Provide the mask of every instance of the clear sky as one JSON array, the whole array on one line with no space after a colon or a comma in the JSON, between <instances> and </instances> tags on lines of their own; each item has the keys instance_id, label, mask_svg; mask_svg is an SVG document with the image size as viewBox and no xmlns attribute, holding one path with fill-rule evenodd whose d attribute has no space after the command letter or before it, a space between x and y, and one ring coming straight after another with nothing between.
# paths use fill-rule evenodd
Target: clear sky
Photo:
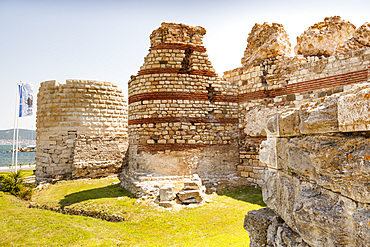
<instances>
[{"instance_id":1,"label":"clear sky","mask_svg":"<svg viewBox=\"0 0 370 247\"><path fill-rule=\"evenodd\" d=\"M203 26L208 31L204 38L204 43L211 61L218 74L222 76L224 71L239 67L247 42L248 35L255 23L272 22L281 23L289 35L293 48L298 36L310 26L329 16L340 15L343 19L351 22L357 27L370 20L370 0L334 1L313 1L228 0L224 1L214 0L189 0L185 1L169 0L144 1L110 0L0 0L0 124L0 130L13 128L16 87L18 81L33 83L35 96L42 81L53 80L64 83L66 79L84 79L108 81L118 84L127 96L127 82L132 74L136 74L148 52L149 44L149 36L153 30L159 27L162 22L172 22L183 23L194 26ZM20 119L20 128L36 129L36 115Z\"/></svg>"}]
</instances>

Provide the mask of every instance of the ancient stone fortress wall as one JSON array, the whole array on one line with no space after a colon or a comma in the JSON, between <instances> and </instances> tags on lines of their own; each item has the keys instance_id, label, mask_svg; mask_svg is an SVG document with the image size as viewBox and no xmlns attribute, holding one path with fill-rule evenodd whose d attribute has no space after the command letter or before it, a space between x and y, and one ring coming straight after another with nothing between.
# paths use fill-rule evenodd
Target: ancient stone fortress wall
<instances>
[{"instance_id":1,"label":"ancient stone fortress wall","mask_svg":"<svg viewBox=\"0 0 370 247\"><path fill-rule=\"evenodd\" d=\"M299 49L306 57L276 58L272 65L276 65L280 76L275 80L269 80L269 72L262 71L256 85L251 85L251 94L247 90L244 97L248 99L244 105L244 120L248 121L250 113L265 112L254 120L259 124L258 128L248 127L248 122L243 125L245 134L251 136L256 133L267 138L260 144L259 157L261 165L265 167L263 183L263 198L268 207L257 211L252 211L246 216L244 226L250 232L251 246L370 246L370 189L369 185L370 173L370 116L369 110L370 88L368 64L370 60L370 50L365 41L370 40L370 29L367 23L354 31L350 37L336 33L332 38L326 31L333 32L332 26L337 27L337 32L347 32L352 25L335 17L310 27L312 32L306 32L302 35L315 33L315 37L322 35L323 39L304 37L305 45L298 42ZM339 42L339 37L346 37ZM329 51L327 56L321 57ZM265 84L265 88L259 87ZM320 47L331 47L326 49Z\"/></svg>"},{"instance_id":2,"label":"ancient stone fortress wall","mask_svg":"<svg viewBox=\"0 0 370 247\"><path fill-rule=\"evenodd\" d=\"M367 23L356 30L353 25L336 17L331 17L313 26L298 38L298 43L295 49L305 56L291 54L290 44L286 33L280 24L256 24L249 36L248 43L242 62L242 67L224 73L224 79L234 83L238 83L239 93L240 164L238 168L240 175L246 177L250 183L262 186L264 182L264 164L259 161L259 145L267 136L265 129L268 116L277 112L283 107L301 107L317 99L348 90L352 84L360 83L368 80L368 72L369 52L365 38L361 38L368 29ZM302 129L303 133L310 133L311 129ZM318 127L325 123L317 122ZM365 40L360 43L353 40ZM309 35L313 37L310 42ZM322 49L329 46L332 48ZM305 128L303 124L301 128Z\"/></svg>"},{"instance_id":3,"label":"ancient stone fortress wall","mask_svg":"<svg viewBox=\"0 0 370 247\"><path fill-rule=\"evenodd\" d=\"M345 92L334 94L310 103L306 107L298 108L284 108L279 110L277 114L270 116L267 121L267 140L262 142L260 154L260 159L267 167L263 189L263 197L268 208L258 211L253 211L246 216L245 227L251 234L255 247L278 242L294 244L304 246L370 246L370 188L369 184L370 174L370 103L370 83L356 84ZM305 132L301 130L311 130Z\"/></svg>"},{"instance_id":4,"label":"ancient stone fortress wall","mask_svg":"<svg viewBox=\"0 0 370 247\"><path fill-rule=\"evenodd\" d=\"M129 82L129 162L128 166L121 175L122 186L137 194L140 193L140 183L145 181L180 180L192 174L198 174L207 183L233 182L232 178L237 180L238 148L238 109L237 84L222 80L215 72L209 60L202 42L203 36L206 32L204 28L172 23L162 23L161 27L153 31L150 37L151 41L151 47L137 76L133 76Z\"/></svg>"},{"instance_id":5,"label":"ancient stone fortress wall","mask_svg":"<svg viewBox=\"0 0 370 247\"><path fill-rule=\"evenodd\" d=\"M40 182L55 179L67 179L85 177L99 177L117 173L121 167L128 146L127 127L127 108L126 101L121 90L113 83L85 80L67 80L66 84L60 84L55 81L42 82L38 94L37 124L36 180Z\"/></svg>"}]
</instances>

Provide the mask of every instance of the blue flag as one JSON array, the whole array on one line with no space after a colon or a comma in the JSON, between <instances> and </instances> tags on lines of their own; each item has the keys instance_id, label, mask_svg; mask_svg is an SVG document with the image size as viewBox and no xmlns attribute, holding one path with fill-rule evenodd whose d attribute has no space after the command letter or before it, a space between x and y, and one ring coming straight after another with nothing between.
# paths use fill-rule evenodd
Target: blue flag
<instances>
[{"instance_id":1,"label":"blue flag","mask_svg":"<svg viewBox=\"0 0 370 247\"><path fill-rule=\"evenodd\" d=\"M17 86L19 86L20 104L19 111L19 117L24 117L33 115L33 87L31 84L27 83L21 83Z\"/></svg>"}]
</instances>

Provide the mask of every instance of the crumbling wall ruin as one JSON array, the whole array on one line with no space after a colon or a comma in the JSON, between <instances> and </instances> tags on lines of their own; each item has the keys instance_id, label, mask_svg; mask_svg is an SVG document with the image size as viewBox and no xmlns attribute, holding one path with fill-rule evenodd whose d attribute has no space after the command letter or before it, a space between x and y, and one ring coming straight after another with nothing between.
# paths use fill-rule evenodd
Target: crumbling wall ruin
<instances>
[{"instance_id":1,"label":"crumbling wall ruin","mask_svg":"<svg viewBox=\"0 0 370 247\"><path fill-rule=\"evenodd\" d=\"M305 57L299 56L291 57L287 54L263 61L258 64L240 68L226 73L226 79L237 82L247 91L239 95L239 99L245 99L245 103L241 102L239 108L242 113L240 120L243 135L241 140L259 137L263 139L258 149L260 164L264 169L262 177L263 198L269 208L251 212L246 216L244 226L250 232L251 246L366 246L370 245L369 210L369 151L369 69L370 49L365 45L370 36L366 23L338 45L337 39L346 35L337 32L349 33L347 28L332 30L334 42L327 32L315 49L314 56L308 52ZM315 24L313 27L341 25L348 22L342 22L339 17L325 19L324 23ZM314 36L311 32L306 32L299 37L308 44L316 42L316 38L311 42L309 37ZM357 35L363 37L364 41L360 42L355 41ZM332 49L333 54L325 54ZM256 124L251 126L250 120Z\"/></svg>"},{"instance_id":2,"label":"crumbling wall ruin","mask_svg":"<svg viewBox=\"0 0 370 247\"><path fill-rule=\"evenodd\" d=\"M255 227L260 228L261 232L268 232L266 239L259 239L258 247L263 243L273 247L274 238L267 237L279 233L274 231L275 218L289 230L299 237L299 242L312 246L370 246L370 230L369 223L370 215L369 202L370 188L368 183L370 174L370 153L369 110L370 83L352 85L348 91L332 95L311 103L306 107L295 109L282 109L275 115L269 117L267 128L268 136L261 146L260 159L267 167L263 189L263 198L270 211L253 212L246 217L245 227L252 232ZM254 218L258 216L268 221L263 228ZM300 131L304 125L310 125L310 131L304 134ZM321 126L313 122L305 122L306 118L324 123ZM291 130L299 130L292 135ZM281 230L279 234L286 234Z\"/></svg>"},{"instance_id":3,"label":"crumbling wall ruin","mask_svg":"<svg viewBox=\"0 0 370 247\"><path fill-rule=\"evenodd\" d=\"M128 142L130 146L127 152L127 116L122 92L112 84L89 81L69 81L61 86L55 82L43 82L39 94L37 124L37 162L36 177L38 181L59 178L95 177L117 172L124 162L120 178L121 186L141 197L156 197L170 185L171 191L178 194L191 179L193 174L199 174L207 188L241 183L263 187L263 195L268 208L248 214L244 226L250 232L251 246L369 246L369 143L369 63L370 57L369 24L365 24L355 31L352 24L333 17L315 25L301 35L295 51L301 55L292 55L288 37L282 25L265 23L252 29L240 68L225 72L223 79L219 78L212 67L202 43L203 28L165 22L151 34L151 49L138 73L129 82Z\"/></svg>"},{"instance_id":4,"label":"crumbling wall ruin","mask_svg":"<svg viewBox=\"0 0 370 247\"><path fill-rule=\"evenodd\" d=\"M100 177L117 173L122 166L128 144L127 137L127 110L126 101L120 89L113 83L83 80L67 80L66 84L60 84L55 81L48 81L41 83L38 95L37 121L36 177L38 182L56 179L67 179L85 177Z\"/></svg>"},{"instance_id":5,"label":"crumbling wall ruin","mask_svg":"<svg viewBox=\"0 0 370 247\"><path fill-rule=\"evenodd\" d=\"M365 44L359 49L343 52L338 48L338 52L331 56L293 56L288 48L290 45L286 39L286 44L282 45L283 38L275 37L286 37L284 29L276 24L265 23L259 26L262 30L252 29L250 36L259 35L264 32L266 37L271 37L271 39L263 39L247 38L253 40L255 44L248 44L245 54L254 58L265 58L265 60L244 58L241 61L249 61L244 66L224 73L224 79L238 84L239 92L239 127L240 131L239 142L240 163L238 169L241 176L246 177L251 184L262 186L264 182L264 164L258 161L261 142L268 136L265 130L268 116L274 114L284 107L298 108L317 99L347 90L351 84L361 83L368 80L368 69L369 52ZM254 54L246 51L255 46L260 46L264 48L258 50L263 54ZM327 46L331 45L330 40L326 42ZM309 129L301 131L309 133ZM325 124L318 121L317 125ZM270 28L276 25L280 28ZM336 22L341 18L335 17ZM277 46L282 49L277 51ZM280 33L268 33L272 31ZM357 29L354 33L360 32ZM273 50L269 52L269 47ZM275 54L274 56L265 54ZM325 43L325 40L320 42Z\"/></svg>"}]
</instances>

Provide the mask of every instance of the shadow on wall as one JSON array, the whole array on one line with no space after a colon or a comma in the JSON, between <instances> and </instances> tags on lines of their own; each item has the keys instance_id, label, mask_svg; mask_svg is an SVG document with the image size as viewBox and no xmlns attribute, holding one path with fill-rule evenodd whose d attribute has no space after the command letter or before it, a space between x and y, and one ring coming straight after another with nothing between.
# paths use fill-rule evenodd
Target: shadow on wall
<instances>
[{"instance_id":1,"label":"shadow on wall","mask_svg":"<svg viewBox=\"0 0 370 247\"><path fill-rule=\"evenodd\" d=\"M234 199L250 203L259 205L263 207L267 207L263 200L262 194L262 190L260 189L247 186L240 186L240 187L225 189L220 191L219 194L225 196L230 197Z\"/></svg>"},{"instance_id":2,"label":"shadow on wall","mask_svg":"<svg viewBox=\"0 0 370 247\"><path fill-rule=\"evenodd\" d=\"M67 195L67 196L58 203L62 207L69 206L76 203L80 203L80 202L93 199L108 198L112 198L123 197L123 196L132 198L136 198L134 195L120 187L119 184L115 184L104 187L98 188L82 191Z\"/></svg>"}]
</instances>

